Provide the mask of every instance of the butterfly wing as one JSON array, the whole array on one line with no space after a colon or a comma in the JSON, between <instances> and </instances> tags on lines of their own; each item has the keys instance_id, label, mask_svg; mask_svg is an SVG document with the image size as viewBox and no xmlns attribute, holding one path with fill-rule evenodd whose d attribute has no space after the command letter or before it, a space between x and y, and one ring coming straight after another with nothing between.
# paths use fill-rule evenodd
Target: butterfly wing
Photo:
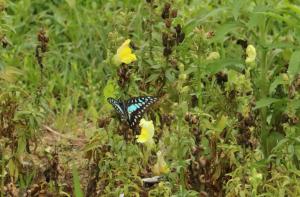
<instances>
[{"instance_id":1,"label":"butterfly wing","mask_svg":"<svg viewBox=\"0 0 300 197\"><path fill-rule=\"evenodd\" d=\"M126 120L127 119L127 115L125 110L124 103L121 101L117 99L109 98L107 100L115 109L121 117L122 120Z\"/></svg>"},{"instance_id":2,"label":"butterfly wing","mask_svg":"<svg viewBox=\"0 0 300 197\"><path fill-rule=\"evenodd\" d=\"M126 105L128 118L127 120L131 128L135 128L138 124L144 113L150 106L158 100L159 99L157 97L147 96L144 97L138 97L130 98L130 99L126 101Z\"/></svg>"}]
</instances>

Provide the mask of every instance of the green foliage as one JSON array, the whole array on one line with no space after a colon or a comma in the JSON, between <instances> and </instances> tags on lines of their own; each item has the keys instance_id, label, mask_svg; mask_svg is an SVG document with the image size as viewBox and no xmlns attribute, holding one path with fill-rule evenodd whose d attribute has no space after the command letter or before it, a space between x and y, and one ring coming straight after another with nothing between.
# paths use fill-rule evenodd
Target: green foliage
<instances>
[{"instance_id":1,"label":"green foliage","mask_svg":"<svg viewBox=\"0 0 300 197\"><path fill-rule=\"evenodd\" d=\"M77 197L83 197L83 193L81 189L80 183L80 179L77 169L74 167L72 171L73 177L74 191L74 195Z\"/></svg>"},{"instance_id":2,"label":"green foliage","mask_svg":"<svg viewBox=\"0 0 300 197\"><path fill-rule=\"evenodd\" d=\"M139 1L135 0L118 1L66 0L22 0L16 1L0 0L0 164L1 196L33 195L118 196L123 194L129 196L299 196L300 156L300 47L300 30L298 22L300 18L300 4L296 1L238 0L214 1L180 0L176 1L156 0ZM151 151L135 141L135 133L119 121L107 99L109 97L125 99L142 95L158 96L161 100L143 116L153 120L155 128L155 145ZM114 66L113 58L118 48L127 39L131 39L131 47L138 60L128 65ZM153 168L157 159L156 152L162 151L171 172L162 175L160 182L148 187L144 185L142 179L155 176ZM254 54L253 59L246 62L246 58ZM250 55L248 45L253 47Z\"/></svg>"}]
</instances>

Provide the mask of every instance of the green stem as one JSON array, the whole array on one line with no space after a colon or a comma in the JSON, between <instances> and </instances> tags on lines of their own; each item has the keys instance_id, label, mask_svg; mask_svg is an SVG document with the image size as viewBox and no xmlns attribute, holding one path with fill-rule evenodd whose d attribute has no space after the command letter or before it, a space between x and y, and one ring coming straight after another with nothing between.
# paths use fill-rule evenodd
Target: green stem
<instances>
[{"instance_id":1,"label":"green stem","mask_svg":"<svg viewBox=\"0 0 300 197\"><path fill-rule=\"evenodd\" d=\"M150 9L149 13L150 11L149 27L149 55L151 60L153 60L154 59L153 54L153 48L152 39L153 23L152 18L154 17L153 14L153 3L152 1L150 5Z\"/></svg>"},{"instance_id":2,"label":"green stem","mask_svg":"<svg viewBox=\"0 0 300 197\"><path fill-rule=\"evenodd\" d=\"M261 66L258 86L257 87L259 88L258 95L257 95L259 99L268 97L268 90L269 86L267 78L268 78L267 71L268 73L268 68L267 53L268 49L264 46L266 46L266 33L267 19L264 24L261 27L261 41L262 45ZM264 149L264 153L266 157L268 155L267 150L267 142L266 140L269 133L267 126L267 108L263 108L260 110L261 126L261 141Z\"/></svg>"},{"instance_id":3,"label":"green stem","mask_svg":"<svg viewBox=\"0 0 300 197\"><path fill-rule=\"evenodd\" d=\"M201 74L201 66L198 67L197 79L195 79L197 82L197 86L196 86L198 90L197 90L198 106L198 107L200 111L204 110L202 108L203 105L202 104L202 82L201 77L202 79ZM201 65L201 63L200 61L198 65Z\"/></svg>"}]
</instances>

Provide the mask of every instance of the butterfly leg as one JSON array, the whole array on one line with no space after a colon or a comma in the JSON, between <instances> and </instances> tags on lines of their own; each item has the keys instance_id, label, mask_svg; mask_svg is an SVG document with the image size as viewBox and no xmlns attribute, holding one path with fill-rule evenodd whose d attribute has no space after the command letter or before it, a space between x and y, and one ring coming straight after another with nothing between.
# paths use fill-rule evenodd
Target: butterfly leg
<instances>
[{"instance_id":1,"label":"butterfly leg","mask_svg":"<svg viewBox=\"0 0 300 197\"><path fill-rule=\"evenodd\" d=\"M136 127L132 129L133 133L133 138L137 137L135 136L138 135L139 131L139 128L137 127Z\"/></svg>"},{"instance_id":2,"label":"butterfly leg","mask_svg":"<svg viewBox=\"0 0 300 197\"><path fill-rule=\"evenodd\" d=\"M126 142L128 139L128 135L126 130L123 134L123 136Z\"/></svg>"}]
</instances>

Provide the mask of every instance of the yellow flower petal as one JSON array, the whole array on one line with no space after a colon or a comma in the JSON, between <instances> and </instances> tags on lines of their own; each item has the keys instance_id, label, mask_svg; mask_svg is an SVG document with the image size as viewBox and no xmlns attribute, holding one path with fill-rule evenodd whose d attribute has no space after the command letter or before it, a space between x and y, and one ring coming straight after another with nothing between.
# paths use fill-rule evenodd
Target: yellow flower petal
<instances>
[{"instance_id":1,"label":"yellow flower petal","mask_svg":"<svg viewBox=\"0 0 300 197\"><path fill-rule=\"evenodd\" d=\"M129 45L131 41L132 40L128 39L117 49L117 54L121 53L123 49L124 50L125 48L129 48Z\"/></svg>"},{"instance_id":2,"label":"yellow flower petal","mask_svg":"<svg viewBox=\"0 0 300 197\"><path fill-rule=\"evenodd\" d=\"M143 128L142 127L141 134L138 136L137 141L137 142L141 143L145 143L147 140L148 142L151 137L147 129Z\"/></svg>"},{"instance_id":3,"label":"yellow flower petal","mask_svg":"<svg viewBox=\"0 0 300 197\"><path fill-rule=\"evenodd\" d=\"M140 124L139 124L141 128L141 134L137 136L137 142L142 143L153 143L153 139L152 139L154 135L154 128L153 121L146 121L145 119L141 119Z\"/></svg>"},{"instance_id":4,"label":"yellow flower petal","mask_svg":"<svg viewBox=\"0 0 300 197\"><path fill-rule=\"evenodd\" d=\"M163 155L161 151L158 151L157 154L157 163L153 166L152 170L155 175L165 174L170 172L170 170L164 159Z\"/></svg>"},{"instance_id":5,"label":"yellow flower petal","mask_svg":"<svg viewBox=\"0 0 300 197\"><path fill-rule=\"evenodd\" d=\"M136 61L137 59L135 54L129 53L122 53L124 54L120 54L120 58L122 63L129 64L132 62Z\"/></svg>"},{"instance_id":6,"label":"yellow flower petal","mask_svg":"<svg viewBox=\"0 0 300 197\"><path fill-rule=\"evenodd\" d=\"M247 56L245 62L247 63L251 63L255 61L256 57L256 50L254 46L252 45L248 45L246 49L246 54Z\"/></svg>"},{"instance_id":7,"label":"yellow flower petal","mask_svg":"<svg viewBox=\"0 0 300 197\"><path fill-rule=\"evenodd\" d=\"M114 56L113 60L116 65L118 65L122 63L128 64L137 60L137 58L136 56L132 51L129 45L131 40L129 39L128 39L117 49L117 54Z\"/></svg>"}]
</instances>

